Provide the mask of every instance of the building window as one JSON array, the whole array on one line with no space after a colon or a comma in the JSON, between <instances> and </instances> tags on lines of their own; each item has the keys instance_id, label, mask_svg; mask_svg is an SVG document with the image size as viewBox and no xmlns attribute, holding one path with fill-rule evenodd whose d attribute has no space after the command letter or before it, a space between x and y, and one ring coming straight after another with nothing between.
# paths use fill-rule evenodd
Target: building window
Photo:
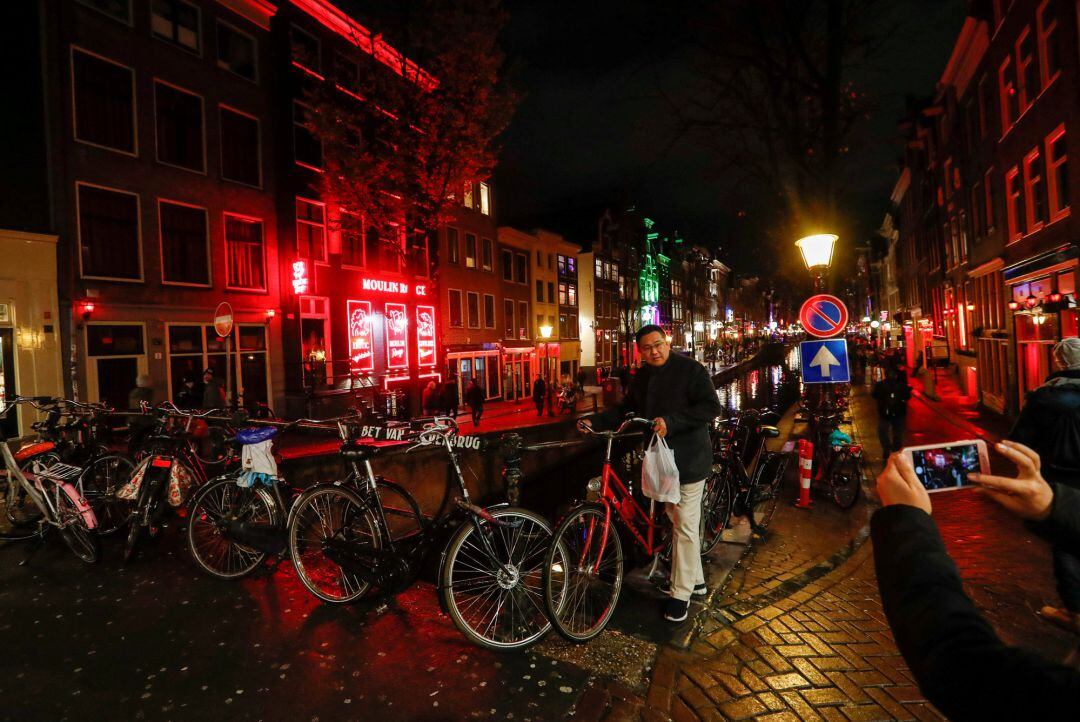
<instances>
[{"instance_id":1,"label":"building window","mask_svg":"<svg viewBox=\"0 0 1080 722\"><path fill-rule=\"evenodd\" d=\"M155 80L155 101L157 158L160 162L198 172L205 172L203 99L198 95Z\"/></svg>"},{"instance_id":2,"label":"building window","mask_svg":"<svg viewBox=\"0 0 1080 722\"><path fill-rule=\"evenodd\" d=\"M450 264L459 265L460 261L460 245L458 228L448 227L446 229L448 256L448 261Z\"/></svg>"},{"instance_id":3,"label":"building window","mask_svg":"<svg viewBox=\"0 0 1080 722\"><path fill-rule=\"evenodd\" d=\"M363 220L356 215L342 210L341 237L341 267L363 267L365 263L364 231Z\"/></svg>"},{"instance_id":4,"label":"building window","mask_svg":"<svg viewBox=\"0 0 1080 722\"><path fill-rule=\"evenodd\" d=\"M228 71L253 82L257 82L258 78L257 67L257 42L254 37L237 29L231 25L219 19L217 23L217 61L218 67Z\"/></svg>"},{"instance_id":5,"label":"building window","mask_svg":"<svg viewBox=\"0 0 1080 722\"><path fill-rule=\"evenodd\" d=\"M1068 215L1070 206L1068 169L1065 127L1063 123L1046 137L1046 172L1048 182L1050 223Z\"/></svg>"},{"instance_id":6,"label":"building window","mask_svg":"<svg viewBox=\"0 0 1080 722\"><path fill-rule=\"evenodd\" d=\"M460 290L450 289L448 293L448 302L449 326L455 328L461 328L463 324L462 311L462 295Z\"/></svg>"},{"instance_id":7,"label":"building window","mask_svg":"<svg viewBox=\"0 0 1080 722\"><path fill-rule=\"evenodd\" d=\"M484 327L487 328L494 329L496 325L495 314L495 297L490 294L484 294Z\"/></svg>"},{"instance_id":8,"label":"building window","mask_svg":"<svg viewBox=\"0 0 1080 722\"><path fill-rule=\"evenodd\" d=\"M554 282L547 282L547 303L555 303L554 286Z\"/></svg>"},{"instance_id":9,"label":"building window","mask_svg":"<svg viewBox=\"0 0 1080 722\"><path fill-rule=\"evenodd\" d=\"M87 6L107 15L128 25L132 25L131 10L131 4L130 0L77 0L81 4Z\"/></svg>"},{"instance_id":10,"label":"building window","mask_svg":"<svg viewBox=\"0 0 1080 722\"><path fill-rule=\"evenodd\" d=\"M261 187L260 123L256 118L224 106L220 106L222 178L256 187Z\"/></svg>"},{"instance_id":11,"label":"building window","mask_svg":"<svg viewBox=\"0 0 1080 722\"><path fill-rule=\"evenodd\" d=\"M344 90L350 94L357 95L360 90L360 68L358 63L352 56L339 52L334 52L332 80L336 83L338 88Z\"/></svg>"},{"instance_id":12,"label":"building window","mask_svg":"<svg viewBox=\"0 0 1080 722\"><path fill-rule=\"evenodd\" d=\"M1036 12L1039 52L1041 75L1043 87L1049 86L1057 77L1060 73L1061 67L1060 53L1057 42L1058 38L1057 33L1058 24L1053 0L1044 0Z\"/></svg>"},{"instance_id":13,"label":"building window","mask_svg":"<svg viewBox=\"0 0 1080 722\"><path fill-rule=\"evenodd\" d=\"M487 238L482 238L482 269L488 271L493 271L493 243L491 239Z\"/></svg>"},{"instance_id":14,"label":"building window","mask_svg":"<svg viewBox=\"0 0 1080 722\"><path fill-rule=\"evenodd\" d=\"M513 282L513 252L507 249L502 249L501 254L502 279L507 282Z\"/></svg>"},{"instance_id":15,"label":"building window","mask_svg":"<svg viewBox=\"0 0 1080 722\"><path fill-rule=\"evenodd\" d=\"M1042 157L1037 147L1025 156L1023 165L1026 220L1026 228L1029 233L1039 230L1046 221L1046 209L1045 188Z\"/></svg>"},{"instance_id":16,"label":"building window","mask_svg":"<svg viewBox=\"0 0 1080 722\"><path fill-rule=\"evenodd\" d=\"M290 39L293 63L316 74L321 74L320 43L316 37L293 24L290 29Z\"/></svg>"},{"instance_id":17,"label":"building window","mask_svg":"<svg viewBox=\"0 0 1080 722\"><path fill-rule=\"evenodd\" d=\"M597 258L595 261L595 277L599 279L604 279L604 270L603 263L601 259Z\"/></svg>"},{"instance_id":18,"label":"building window","mask_svg":"<svg viewBox=\"0 0 1080 722\"><path fill-rule=\"evenodd\" d=\"M511 339L515 337L515 327L514 316L515 304L513 300L509 299L504 299L504 338Z\"/></svg>"},{"instance_id":19,"label":"building window","mask_svg":"<svg viewBox=\"0 0 1080 722\"><path fill-rule=\"evenodd\" d=\"M211 286L209 259L208 214L203 208L159 199L158 207L162 273L162 282L190 285Z\"/></svg>"},{"instance_id":20,"label":"building window","mask_svg":"<svg viewBox=\"0 0 1080 722\"><path fill-rule=\"evenodd\" d=\"M1024 234L1024 221L1026 213L1019 170L1015 166L1005 175L1005 186L1008 228L1008 241L1011 242L1020 239Z\"/></svg>"},{"instance_id":21,"label":"building window","mask_svg":"<svg viewBox=\"0 0 1080 722\"><path fill-rule=\"evenodd\" d=\"M1039 92L1039 68L1035 53L1035 42L1029 27L1024 29L1016 41L1017 75L1019 82L1019 111L1021 115L1033 103Z\"/></svg>"},{"instance_id":22,"label":"building window","mask_svg":"<svg viewBox=\"0 0 1080 722\"><path fill-rule=\"evenodd\" d=\"M475 234L466 232L465 237L466 268L477 268L477 238Z\"/></svg>"},{"instance_id":23,"label":"building window","mask_svg":"<svg viewBox=\"0 0 1080 722\"><path fill-rule=\"evenodd\" d=\"M463 202L466 208L474 208L473 184L468 182L465 186L463 196Z\"/></svg>"},{"instance_id":24,"label":"building window","mask_svg":"<svg viewBox=\"0 0 1080 722\"><path fill-rule=\"evenodd\" d=\"M264 266L263 228L261 220L226 214L225 224L227 287L245 290L266 290Z\"/></svg>"},{"instance_id":25,"label":"building window","mask_svg":"<svg viewBox=\"0 0 1080 722\"><path fill-rule=\"evenodd\" d=\"M535 283L536 293L536 301L541 304L544 300L544 285L542 281L536 279Z\"/></svg>"},{"instance_id":26,"label":"building window","mask_svg":"<svg viewBox=\"0 0 1080 722\"><path fill-rule=\"evenodd\" d=\"M479 184L480 194L480 210L482 214L487 215L491 214L490 186L486 183L482 182Z\"/></svg>"},{"instance_id":27,"label":"building window","mask_svg":"<svg viewBox=\"0 0 1080 722\"><path fill-rule=\"evenodd\" d=\"M467 296L468 328L480 328L480 322L479 295L474 292L468 292Z\"/></svg>"},{"instance_id":28,"label":"building window","mask_svg":"<svg viewBox=\"0 0 1080 722\"><path fill-rule=\"evenodd\" d=\"M530 338L528 323L529 313L529 304L525 301L520 301L518 304L518 337L521 339L526 339Z\"/></svg>"},{"instance_id":29,"label":"building window","mask_svg":"<svg viewBox=\"0 0 1080 722\"><path fill-rule=\"evenodd\" d=\"M197 7L182 0L152 0L151 11L151 28L154 35L196 53L201 53L200 11Z\"/></svg>"},{"instance_id":30,"label":"building window","mask_svg":"<svg viewBox=\"0 0 1080 722\"><path fill-rule=\"evenodd\" d=\"M140 233L140 215L139 198L137 194L78 183L77 188L77 209L81 275L84 277L142 281Z\"/></svg>"},{"instance_id":31,"label":"building window","mask_svg":"<svg viewBox=\"0 0 1080 722\"><path fill-rule=\"evenodd\" d=\"M71 57L74 113L73 124L75 138L80 141L133 155L137 155L135 108L134 71L130 68L72 47Z\"/></svg>"},{"instance_id":32,"label":"building window","mask_svg":"<svg viewBox=\"0 0 1080 722\"><path fill-rule=\"evenodd\" d=\"M414 275L427 278L431 278L431 257L428 233L414 232L405 236L407 267Z\"/></svg>"},{"instance_id":33,"label":"building window","mask_svg":"<svg viewBox=\"0 0 1080 722\"><path fill-rule=\"evenodd\" d=\"M325 262L327 257L325 204L298 198L296 198L296 245L298 256L320 262Z\"/></svg>"},{"instance_id":34,"label":"building window","mask_svg":"<svg viewBox=\"0 0 1080 722\"><path fill-rule=\"evenodd\" d=\"M976 242L983 237L984 233L983 224L985 220L985 210L983 206L985 196L981 182L975 182L972 187L971 194L971 201L973 233Z\"/></svg>"},{"instance_id":35,"label":"building window","mask_svg":"<svg viewBox=\"0 0 1080 722\"><path fill-rule=\"evenodd\" d=\"M514 256L514 282L524 285L527 285L527 270L528 256L523 253L516 253Z\"/></svg>"},{"instance_id":36,"label":"building window","mask_svg":"<svg viewBox=\"0 0 1080 722\"><path fill-rule=\"evenodd\" d=\"M1019 115L1018 108L1018 102L1014 68L1012 62L1011 56L1005 58L999 69L999 93L1001 110L1002 132L1003 136L1009 130Z\"/></svg>"},{"instance_id":37,"label":"building window","mask_svg":"<svg viewBox=\"0 0 1080 722\"><path fill-rule=\"evenodd\" d=\"M294 101L293 108L293 130L294 156L297 164L316 170L321 170L323 164L321 140L312 131L306 117L307 107L301 103Z\"/></svg>"},{"instance_id":38,"label":"building window","mask_svg":"<svg viewBox=\"0 0 1080 722\"><path fill-rule=\"evenodd\" d=\"M986 171L984 178L985 214L986 233L993 233L996 229L996 223L997 219L996 214L998 196L996 192L994 169L992 167Z\"/></svg>"},{"instance_id":39,"label":"building window","mask_svg":"<svg viewBox=\"0 0 1080 722\"><path fill-rule=\"evenodd\" d=\"M985 138L990 130L993 115L994 101L992 87L989 77L985 75L979 80L978 91L979 113L979 132L981 138Z\"/></svg>"}]
</instances>

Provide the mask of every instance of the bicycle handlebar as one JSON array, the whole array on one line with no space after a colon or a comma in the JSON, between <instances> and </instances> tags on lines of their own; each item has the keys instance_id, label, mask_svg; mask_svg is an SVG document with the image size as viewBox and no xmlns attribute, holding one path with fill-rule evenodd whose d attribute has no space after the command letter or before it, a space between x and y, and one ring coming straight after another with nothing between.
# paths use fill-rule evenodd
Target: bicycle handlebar
<instances>
[{"instance_id":1,"label":"bicycle handlebar","mask_svg":"<svg viewBox=\"0 0 1080 722\"><path fill-rule=\"evenodd\" d=\"M621 423L618 428L613 431L598 431L583 422L578 422L578 428L587 434L608 437L616 437L622 435L627 428L638 424L642 424L647 426L651 429L655 426L652 420L639 417L630 416Z\"/></svg>"}]
</instances>

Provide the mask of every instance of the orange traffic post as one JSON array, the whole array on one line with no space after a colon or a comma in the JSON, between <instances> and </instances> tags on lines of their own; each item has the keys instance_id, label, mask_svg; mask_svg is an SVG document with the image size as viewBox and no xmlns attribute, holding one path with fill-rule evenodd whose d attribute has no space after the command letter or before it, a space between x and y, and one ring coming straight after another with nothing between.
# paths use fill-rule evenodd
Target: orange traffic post
<instances>
[{"instance_id":1,"label":"orange traffic post","mask_svg":"<svg viewBox=\"0 0 1080 722\"><path fill-rule=\"evenodd\" d=\"M807 509L812 508L812 502L810 498L810 493L811 477L813 458L813 443L805 439L799 440L799 478L800 484L799 497L795 504L796 508Z\"/></svg>"}]
</instances>

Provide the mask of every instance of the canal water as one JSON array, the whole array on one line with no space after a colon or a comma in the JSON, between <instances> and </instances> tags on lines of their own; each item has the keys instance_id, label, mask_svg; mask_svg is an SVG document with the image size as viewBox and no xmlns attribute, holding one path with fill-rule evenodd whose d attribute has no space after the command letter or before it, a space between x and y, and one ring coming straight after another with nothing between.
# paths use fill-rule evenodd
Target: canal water
<instances>
[{"instance_id":1,"label":"canal water","mask_svg":"<svg viewBox=\"0 0 1080 722\"><path fill-rule=\"evenodd\" d=\"M716 392L724 411L724 417L731 417L741 410L751 408L757 409L772 408L782 413L799 398L801 390L800 360L798 346L773 346L762 352L758 359L720 379L716 384Z\"/></svg>"}]
</instances>

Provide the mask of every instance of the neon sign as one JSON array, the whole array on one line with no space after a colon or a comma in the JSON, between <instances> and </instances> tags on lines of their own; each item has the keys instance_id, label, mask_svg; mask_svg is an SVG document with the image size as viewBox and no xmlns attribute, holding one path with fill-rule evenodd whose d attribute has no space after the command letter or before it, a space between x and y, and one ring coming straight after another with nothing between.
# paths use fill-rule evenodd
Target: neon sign
<instances>
[{"instance_id":1,"label":"neon sign","mask_svg":"<svg viewBox=\"0 0 1080 722\"><path fill-rule=\"evenodd\" d=\"M430 306L416 306L417 326L418 366L423 367L434 367L436 363L435 318L435 308Z\"/></svg>"},{"instance_id":2,"label":"neon sign","mask_svg":"<svg viewBox=\"0 0 1080 722\"><path fill-rule=\"evenodd\" d=\"M350 363L353 370L364 371L371 371L374 367L373 344L370 303L365 301L351 301L347 303Z\"/></svg>"},{"instance_id":3,"label":"neon sign","mask_svg":"<svg viewBox=\"0 0 1080 722\"><path fill-rule=\"evenodd\" d=\"M395 303L386 303L385 308L385 328L387 352L387 367L391 369L407 368L408 364L408 357L407 310L405 304Z\"/></svg>"},{"instance_id":4,"label":"neon sign","mask_svg":"<svg viewBox=\"0 0 1080 722\"><path fill-rule=\"evenodd\" d=\"M414 288L409 283L396 281L390 281L381 279L365 277L361 279L361 289L365 291L370 291L403 295L408 295L412 290L417 296L426 297L428 294L428 286L424 283L417 283Z\"/></svg>"},{"instance_id":5,"label":"neon sign","mask_svg":"<svg viewBox=\"0 0 1080 722\"><path fill-rule=\"evenodd\" d=\"M308 271L306 261L302 260L298 260L292 263L292 270L293 274L292 281L292 286L295 294L301 294L306 293L309 287Z\"/></svg>"}]
</instances>

